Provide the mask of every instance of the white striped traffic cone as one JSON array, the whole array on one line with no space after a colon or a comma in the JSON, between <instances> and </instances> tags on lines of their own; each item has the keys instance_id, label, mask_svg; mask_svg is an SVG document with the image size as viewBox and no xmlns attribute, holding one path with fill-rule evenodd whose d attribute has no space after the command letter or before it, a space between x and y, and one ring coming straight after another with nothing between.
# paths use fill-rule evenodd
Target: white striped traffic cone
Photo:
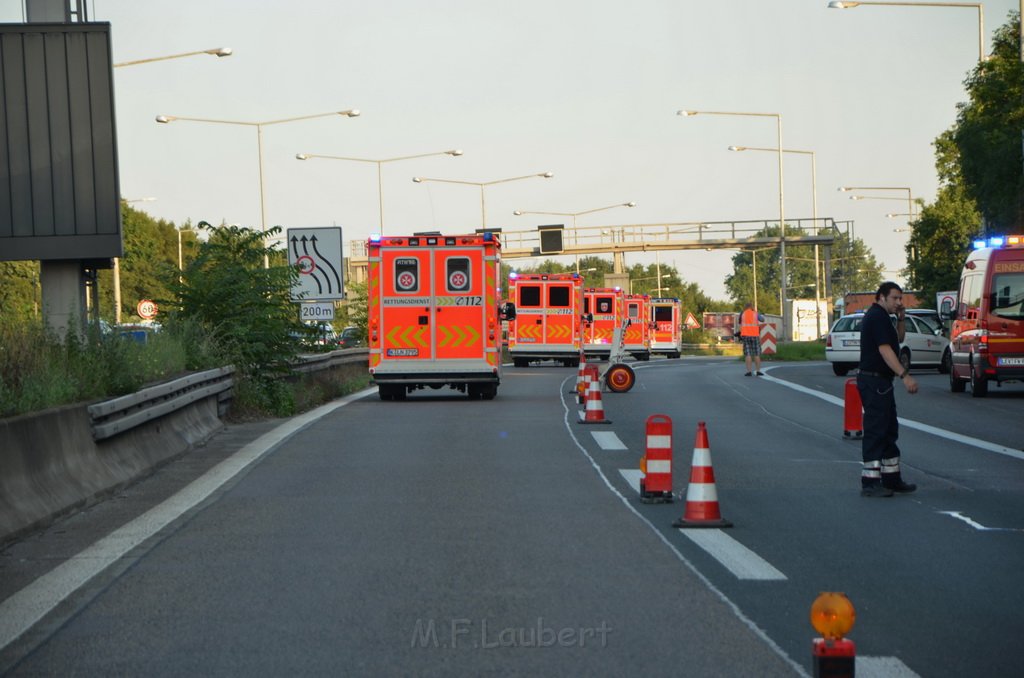
<instances>
[{"instance_id":1,"label":"white striped traffic cone","mask_svg":"<svg viewBox=\"0 0 1024 678\"><path fill-rule=\"evenodd\" d=\"M678 528L711 527L732 527L732 523L723 519L720 512L705 422L701 421L698 425L691 469L691 476L687 491L685 511L683 516L671 525Z\"/></svg>"},{"instance_id":2,"label":"white striped traffic cone","mask_svg":"<svg viewBox=\"0 0 1024 678\"><path fill-rule=\"evenodd\" d=\"M609 424L612 422L604 418L604 413L601 392L601 382L599 376L597 365L588 364L587 369L587 374L589 382L588 387L587 396L585 400L585 413L583 419L578 423L589 424Z\"/></svg>"}]
</instances>

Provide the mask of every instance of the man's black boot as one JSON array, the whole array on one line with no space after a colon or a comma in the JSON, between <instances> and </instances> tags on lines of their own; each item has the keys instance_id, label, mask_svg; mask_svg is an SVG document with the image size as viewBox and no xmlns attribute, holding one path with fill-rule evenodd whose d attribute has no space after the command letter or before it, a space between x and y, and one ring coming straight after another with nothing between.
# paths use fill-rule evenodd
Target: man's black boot
<instances>
[{"instance_id":1,"label":"man's black boot","mask_svg":"<svg viewBox=\"0 0 1024 678\"><path fill-rule=\"evenodd\" d=\"M879 483L867 485L862 485L861 495L867 497L889 497L893 496L893 490L886 487Z\"/></svg>"},{"instance_id":2,"label":"man's black boot","mask_svg":"<svg viewBox=\"0 0 1024 678\"><path fill-rule=\"evenodd\" d=\"M916 484L904 482L901 478L893 482L884 483L884 487L896 493L913 493L917 488Z\"/></svg>"}]
</instances>

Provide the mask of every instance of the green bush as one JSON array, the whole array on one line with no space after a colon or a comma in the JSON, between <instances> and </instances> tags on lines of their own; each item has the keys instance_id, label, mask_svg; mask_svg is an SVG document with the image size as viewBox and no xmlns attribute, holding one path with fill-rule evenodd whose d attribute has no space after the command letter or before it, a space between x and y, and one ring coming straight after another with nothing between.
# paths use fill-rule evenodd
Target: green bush
<instances>
[{"instance_id":1,"label":"green bush","mask_svg":"<svg viewBox=\"0 0 1024 678\"><path fill-rule=\"evenodd\" d=\"M825 350L824 343L819 341L808 341L804 342L786 342L777 344L777 353L773 355L762 356L763 360L799 361L825 360Z\"/></svg>"}]
</instances>

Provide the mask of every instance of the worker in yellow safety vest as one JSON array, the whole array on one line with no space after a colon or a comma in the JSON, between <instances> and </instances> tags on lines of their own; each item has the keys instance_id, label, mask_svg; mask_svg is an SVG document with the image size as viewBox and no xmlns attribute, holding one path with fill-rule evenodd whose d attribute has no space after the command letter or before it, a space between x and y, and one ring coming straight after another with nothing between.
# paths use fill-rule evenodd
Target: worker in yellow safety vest
<instances>
[{"instance_id":1,"label":"worker in yellow safety vest","mask_svg":"<svg viewBox=\"0 0 1024 678\"><path fill-rule=\"evenodd\" d=\"M764 376L761 370L760 343L760 324L765 318L754 309L752 304L748 302L740 316L740 337L743 344L743 352L745 359L746 372L745 376L752 377L752 360L757 368L753 373L759 376Z\"/></svg>"}]
</instances>

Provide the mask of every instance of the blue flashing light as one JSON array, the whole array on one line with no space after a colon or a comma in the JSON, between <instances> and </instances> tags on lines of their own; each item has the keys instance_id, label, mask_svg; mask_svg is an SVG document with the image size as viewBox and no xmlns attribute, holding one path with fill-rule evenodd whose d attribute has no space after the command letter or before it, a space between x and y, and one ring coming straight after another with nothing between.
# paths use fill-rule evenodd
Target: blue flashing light
<instances>
[{"instance_id":1,"label":"blue flashing light","mask_svg":"<svg viewBox=\"0 0 1024 678\"><path fill-rule=\"evenodd\" d=\"M1005 239L1001 236L993 236L995 237L990 237L988 242L990 247L1002 247L1005 243Z\"/></svg>"},{"instance_id":2,"label":"blue flashing light","mask_svg":"<svg viewBox=\"0 0 1024 678\"><path fill-rule=\"evenodd\" d=\"M375 243L379 243L383 237L379 234L371 234L369 237L370 242Z\"/></svg>"},{"instance_id":3,"label":"blue flashing light","mask_svg":"<svg viewBox=\"0 0 1024 678\"><path fill-rule=\"evenodd\" d=\"M489 231L485 231L483 234L483 241L486 242L491 242L494 240L493 233Z\"/></svg>"},{"instance_id":4,"label":"blue flashing light","mask_svg":"<svg viewBox=\"0 0 1024 678\"><path fill-rule=\"evenodd\" d=\"M973 241L973 245L974 249L977 249L986 247L987 243L985 240L981 239Z\"/></svg>"},{"instance_id":5,"label":"blue flashing light","mask_svg":"<svg viewBox=\"0 0 1024 678\"><path fill-rule=\"evenodd\" d=\"M513 271L509 274L510 281L511 280L513 280L517 278L519 274L517 272Z\"/></svg>"}]
</instances>

